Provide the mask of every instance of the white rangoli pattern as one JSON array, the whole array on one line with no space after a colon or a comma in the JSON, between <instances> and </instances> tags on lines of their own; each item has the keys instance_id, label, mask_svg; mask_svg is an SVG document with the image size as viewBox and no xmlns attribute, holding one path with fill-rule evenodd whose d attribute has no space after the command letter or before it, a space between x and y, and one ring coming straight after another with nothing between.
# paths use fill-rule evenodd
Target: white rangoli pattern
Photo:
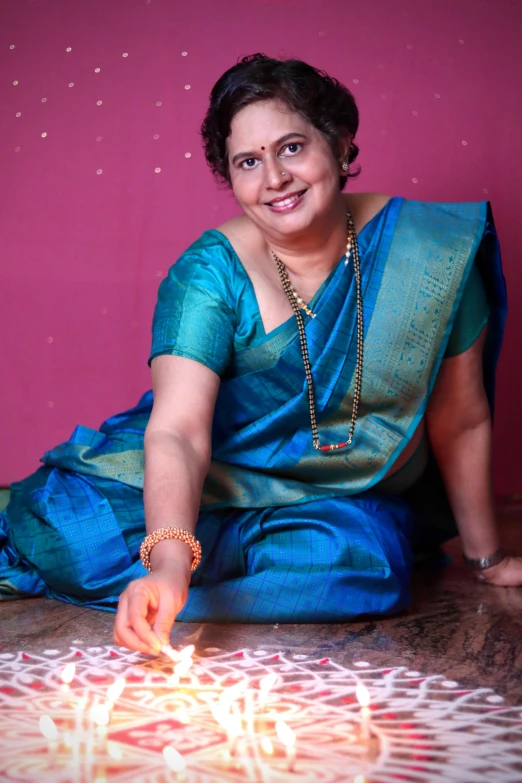
<instances>
[{"instance_id":1,"label":"white rangoli pattern","mask_svg":"<svg viewBox=\"0 0 522 783\"><path fill-rule=\"evenodd\" d=\"M468 690L440 675L427 675L400 667L379 670L360 660L349 669L328 658L319 659L267 650L241 650L226 653L216 648L206 648L176 686L171 683L173 664L167 657L153 660L121 648L108 646L45 651L40 654L0 654L0 783L172 783L183 780L187 783L302 783L395 783L399 780L415 783L514 783L522 781L522 708L503 705L503 699L488 688ZM230 738L216 720L215 709L223 690L239 682L243 684L236 701L241 730L236 752L230 756ZM106 702L108 685L125 676L127 686L113 708L110 724L104 729L89 728L89 705ZM358 684L365 684L371 696L370 742L361 742L361 711L354 693ZM295 732L297 754L293 771L275 729L276 720L283 720ZM170 770L161 751L170 745L183 756L186 766L184 773ZM60 738L49 744L40 731L39 720L44 713L54 719ZM259 706L260 680L270 673L278 677L265 706ZM68 662L76 663L76 674L68 689L61 682L61 673Z\"/></svg>"}]
</instances>

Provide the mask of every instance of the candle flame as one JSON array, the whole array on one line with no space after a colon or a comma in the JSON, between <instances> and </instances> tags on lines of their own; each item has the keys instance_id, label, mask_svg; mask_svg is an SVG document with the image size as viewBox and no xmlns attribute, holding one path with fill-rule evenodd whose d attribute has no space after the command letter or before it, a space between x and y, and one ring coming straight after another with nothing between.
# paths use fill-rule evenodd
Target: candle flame
<instances>
[{"instance_id":1,"label":"candle flame","mask_svg":"<svg viewBox=\"0 0 522 783\"><path fill-rule=\"evenodd\" d=\"M277 734L280 740L287 748L295 746L295 733L288 725L285 721L280 720L276 722L275 726Z\"/></svg>"},{"instance_id":2,"label":"candle flame","mask_svg":"<svg viewBox=\"0 0 522 783\"><path fill-rule=\"evenodd\" d=\"M175 676L180 677L187 673L193 664L193 660L191 658L182 659L179 663L177 663L174 669Z\"/></svg>"},{"instance_id":3,"label":"candle flame","mask_svg":"<svg viewBox=\"0 0 522 783\"><path fill-rule=\"evenodd\" d=\"M125 678L119 678L107 689L107 696L108 700L114 703L121 695L126 686L126 682Z\"/></svg>"},{"instance_id":4,"label":"candle flame","mask_svg":"<svg viewBox=\"0 0 522 783\"><path fill-rule=\"evenodd\" d=\"M166 762L169 768L173 771L178 773L184 771L186 767L185 761L181 754L171 746L167 746L163 748L163 755Z\"/></svg>"},{"instance_id":5,"label":"candle flame","mask_svg":"<svg viewBox=\"0 0 522 783\"><path fill-rule=\"evenodd\" d=\"M193 645L189 645L181 650L178 654L179 658L182 660L184 660L188 658L191 658L195 650L195 646Z\"/></svg>"},{"instance_id":6,"label":"candle flame","mask_svg":"<svg viewBox=\"0 0 522 783\"><path fill-rule=\"evenodd\" d=\"M265 754L270 756L273 755L274 750L273 747L272 741L268 737L264 737L261 741L261 747Z\"/></svg>"},{"instance_id":7,"label":"candle flame","mask_svg":"<svg viewBox=\"0 0 522 783\"><path fill-rule=\"evenodd\" d=\"M222 692L220 697L220 701L223 706L229 706L235 699L239 697L246 688L246 683L243 681L241 681L227 688Z\"/></svg>"},{"instance_id":8,"label":"candle flame","mask_svg":"<svg viewBox=\"0 0 522 783\"><path fill-rule=\"evenodd\" d=\"M64 684L70 684L75 676L75 672L76 668L75 663L71 662L65 666L61 676L61 679Z\"/></svg>"},{"instance_id":9,"label":"candle flame","mask_svg":"<svg viewBox=\"0 0 522 783\"><path fill-rule=\"evenodd\" d=\"M107 751L110 758L114 760L123 760L123 754L121 748L118 744L113 742L109 742L107 746Z\"/></svg>"},{"instance_id":10,"label":"candle flame","mask_svg":"<svg viewBox=\"0 0 522 783\"><path fill-rule=\"evenodd\" d=\"M370 694L366 687L362 684L358 684L356 688L356 696L361 707L368 707L370 702Z\"/></svg>"},{"instance_id":11,"label":"candle flame","mask_svg":"<svg viewBox=\"0 0 522 783\"><path fill-rule=\"evenodd\" d=\"M50 741L57 740L58 738L58 731L56 725L52 719L49 715L42 715L39 720L39 727L41 732L46 739Z\"/></svg>"},{"instance_id":12,"label":"candle flame","mask_svg":"<svg viewBox=\"0 0 522 783\"><path fill-rule=\"evenodd\" d=\"M99 704L97 705L93 705L90 712L90 716L92 720L97 726L102 727L107 726L110 721L110 714L105 704Z\"/></svg>"},{"instance_id":13,"label":"candle flame","mask_svg":"<svg viewBox=\"0 0 522 783\"><path fill-rule=\"evenodd\" d=\"M273 688L276 683L278 679L278 675L274 673L267 675L261 679L259 685L260 689L266 693Z\"/></svg>"},{"instance_id":14,"label":"candle flame","mask_svg":"<svg viewBox=\"0 0 522 783\"><path fill-rule=\"evenodd\" d=\"M177 651L173 649L170 645L161 645L160 651L172 660L172 661L177 662L179 659L179 655Z\"/></svg>"}]
</instances>

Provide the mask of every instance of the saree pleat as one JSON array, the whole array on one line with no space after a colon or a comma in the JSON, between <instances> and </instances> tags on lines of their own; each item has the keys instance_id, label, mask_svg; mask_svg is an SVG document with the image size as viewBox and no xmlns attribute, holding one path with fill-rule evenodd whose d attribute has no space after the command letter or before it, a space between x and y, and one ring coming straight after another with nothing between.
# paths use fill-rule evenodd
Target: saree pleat
<instances>
[{"instance_id":1,"label":"saree pleat","mask_svg":"<svg viewBox=\"0 0 522 783\"><path fill-rule=\"evenodd\" d=\"M213 330L209 344L219 357L208 366L222 366L224 348L218 337L228 314L239 313L234 347L222 376L212 431L212 464L205 482L196 534L203 544L203 562L192 577L188 600L178 619L189 622L322 622L346 620L362 615L395 613L408 605L412 547L435 546L456 532L433 462L417 484L398 497L379 490L379 484L408 443L426 409L470 269L481 245L480 270L489 296L491 315L484 357L484 382L492 407L495 371L506 314L506 298L497 239L489 204L428 204L395 198L360 232L365 338L362 400L352 449L328 454L312 450L307 390L294 318L267 335L263 331L252 287L228 240L218 231L207 231L170 272L157 308L154 354L175 353L202 361L202 328ZM5 599L31 595L43 595L114 612L120 594L131 580L146 574L137 556L145 530L142 494L144 460L142 439L152 406L152 394L146 393L135 408L107 419L98 432L79 425L69 441L47 452L37 473L13 485L10 505L0 517L0 597ZM323 442L340 442L347 434L353 400L356 319L353 270L340 261L309 304L317 315L305 323L313 374L319 429ZM429 510L440 509L434 525L429 522ZM227 300L219 307L216 290Z\"/></svg>"}]
</instances>

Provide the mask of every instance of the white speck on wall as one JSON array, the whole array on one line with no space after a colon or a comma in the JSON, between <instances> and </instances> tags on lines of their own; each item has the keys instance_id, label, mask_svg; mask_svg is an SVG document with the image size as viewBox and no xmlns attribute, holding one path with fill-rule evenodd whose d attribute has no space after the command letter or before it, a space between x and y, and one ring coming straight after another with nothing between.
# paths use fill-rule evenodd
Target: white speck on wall
<instances>
[{"instance_id":1,"label":"white speck on wall","mask_svg":"<svg viewBox=\"0 0 522 783\"><path fill-rule=\"evenodd\" d=\"M10 50L13 50L15 47L15 45L13 44L9 46Z\"/></svg>"},{"instance_id":2,"label":"white speck on wall","mask_svg":"<svg viewBox=\"0 0 522 783\"><path fill-rule=\"evenodd\" d=\"M160 167L156 167L154 170L156 174L157 174L161 173L161 169Z\"/></svg>"},{"instance_id":3,"label":"white speck on wall","mask_svg":"<svg viewBox=\"0 0 522 783\"><path fill-rule=\"evenodd\" d=\"M103 103L104 102L100 100L99 99L96 103L97 106L101 106Z\"/></svg>"},{"instance_id":4,"label":"white speck on wall","mask_svg":"<svg viewBox=\"0 0 522 783\"><path fill-rule=\"evenodd\" d=\"M96 172L97 175L101 175L103 172L104 171L100 168L101 169L97 169Z\"/></svg>"},{"instance_id":5,"label":"white speck on wall","mask_svg":"<svg viewBox=\"0 0 522 783\"><path fill-rule=\"evenodd\" d=\"M98 67L94 69L95 74L96 73L100 73L101 69Z\"/></svg>"},{"instance_id":6,"label":"white speck on wall","mask_svg":"<svg viewBox=\"0 0 522 783\"><path fill-rule=\"evenodd\" d=\"M155 140L159 139L159 134L154 134L153 137L154 141Z\"/></svg>"},{"instance_id":7,"label":"white speck on wall","mask_svg":"<svg viewBox=\"0 0 522 783\"><path fill-rule=\"evenodd\" d=\"M468 142L466 140L462 140L461 144L464 146L467 146Z\"/></svg>"},{"instance_id":8,"label":"white speck on wall","mask_svg":"<svg viewBox=\"0 0 522 783\"><path fill-rule=\"evenodd\" d=\"M189 90L191 89L191 85L190 84L186 84L188 85L185 85L185 90Z\"/></svg>"},{"instance_id":9,"label":"white speck on wall","mask_svg":"<svg viewBox=\"0 0 522 783\"><path fill-rule=\"evenodd\" d=\"M17 112L15 116L17 117L17 118L21 116L21 112Z\"/></svg>"},{"instance_id":10,"label":"white speck on wall","mask_svg":"<svg viewBox=\"0 0 522 783\"><path fill-rule=\"evenodd\" d=\"M46 103L47 102L47 98L45 97L41 99L42 104L43 103Z\"/></svg>"},{"instance_id":11,"label":"white speck on wall","mask_svg":"<svg viewBox=\"0 0 522 783\"><path fill-rule=\"evenodd\" d=\"M13 86L18 86L19 82L18 80L14 80L13 82Z\"/></svg>"},{"instance_id":12,"label":"white speck on wall","mask_svg":"<svg viewBox=\"0 0 522 783\"><path fill-rule=\"evenodd\" d=\"M123 58L127 58L129 56L127 52L124 52L122 55Z\"/></svg>"},{"instance_id":13,"label":"white speck on wall","mask_svg":"<svg viewBox=\"0 0 522 783\"><path fill-rule=\"evenodd\" d=\"M48 132L43 132L41 135L42 138L46 138L48 134L46 133Z\"/></svg>"},{"instance_id":14,"label":"white speck on wall","mask_svg":"<svg viewBox=\"0 0 522 783\"><path fill-rule=\"evenodd\" d=\"M185 154L185 158L189 158L191 157L191 153L190 152L186 152Z\"/></svg>"},{"instance_id":15,"label":"white speck on wall","mask_svg":"<svg viewBox=\"0 0 522 783\"><path fill-rule=\"evenodd\" d=\"M354 84L358 84L359 83L359 79L354 79L352 80Z\"/></svg>"},{"instance_id":16,"label":"white speck on wall","mask_svg":"<svg viewBox=\"0 0 522 783\"><path fill-rule=\"evenodd\" d=\"M180 54L184 57L188 55L188 52L186 51L184 51Z\"/></svg>"},{"instance_id":17,"label":"white speck on wall","mask_svg":"<svg viewBox=\"0 0 522 783\"><path fill-rule=\"evenodd\" d=\"M51 336L50 335L47 339L47 342L50 344L54 342L54 338Z\"/></svg>"},{"instance_id":18,"label":"white speck on wall","mask_svg":"<svg viewBox=\"0 0 522 783\"><path fill-rule=\"evenodd\" d=\"M66 53L67 51L68 53L72 51L72 47L67 47L66 49Z\"/></svg>"},{"instance_id":19,"label":"white speck on wall","mask_svg":"<svg viewBox=\"0 0 522 783\"><path fill-rule=\"evenodd\" d=\"M435 92L434 96L437 100L438 99L440 98L440 94L436 93Z\"/></svg>"},{"instance_id":20,"label":"white speck on wall","mask_svg":"<svg viewBox=\"0 0 522 783\"><path fill-rule=\"evenodd\" d=\"M70 88L74 87L74 82L70 82L68 85L69 89Z\"/></svg>"},{"instance_id":21,"label":"white speck on wall","mask_svg":"<svg viewBox=\"0 0 522 783\"><path fill-rule=\"evenodd\" d=\"M415 184L419 183L418 182L418 178L414 177L413 176L412 181Z\"/></svg>"}]
</instances>

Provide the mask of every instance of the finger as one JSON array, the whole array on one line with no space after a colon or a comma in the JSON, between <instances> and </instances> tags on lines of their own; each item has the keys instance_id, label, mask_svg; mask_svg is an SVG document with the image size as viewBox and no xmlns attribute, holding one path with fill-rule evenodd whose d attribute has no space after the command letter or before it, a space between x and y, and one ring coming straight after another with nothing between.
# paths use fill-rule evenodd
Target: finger
<instances>
[{"instance_id":1,"label":"finger","mask_svg":"<svg viewBox=\"0 0 522 783\"><path fill-rule=\"evenodd\" d=\"M176 612L174 597L168 593L163 593L160 604L158 608L155 621L152 628L160 640L162 645L170 643L170 635L175 618Z\"/></svg>"},{"instance_id":2,"label":"finger","mask_svg":"<svg viewBox=\"0 0 522 783\"><path fill-rule=\"evenodd\" d=\"M125 592L120 595L117 612L114 625L113 635L114 641L118 644L122 644L122 639L121 634L128 625L127 616L127 596Z\"/></svg>"},{"instance_id":3,"label":"finger","mask_svg":"<svg viewBox=\"0 0 522 783\"><path fill-rule=\"evenodd\" d=\"M157 648L152 648L143 642L141 640L131 627L127 626L121 634L122 640L121 645L131 650L133 650L150 655L157 655L158 651Z\"/></svg>"},{"instance_id":4,"label":"finger","mask_svg":"<svg viewBox=\"0 0 522 783\"><path fill-rule=\"evenodd\" d=\"M152 620L154 616L154 602L147 593L140 592L133 595L129 598L128 607L128 625L135 633L142 644L144 644L156 654L160 653L161 643L158 637L151 628L150 623L146 620L148 615Z\"/></svg>"}]
</instances>

